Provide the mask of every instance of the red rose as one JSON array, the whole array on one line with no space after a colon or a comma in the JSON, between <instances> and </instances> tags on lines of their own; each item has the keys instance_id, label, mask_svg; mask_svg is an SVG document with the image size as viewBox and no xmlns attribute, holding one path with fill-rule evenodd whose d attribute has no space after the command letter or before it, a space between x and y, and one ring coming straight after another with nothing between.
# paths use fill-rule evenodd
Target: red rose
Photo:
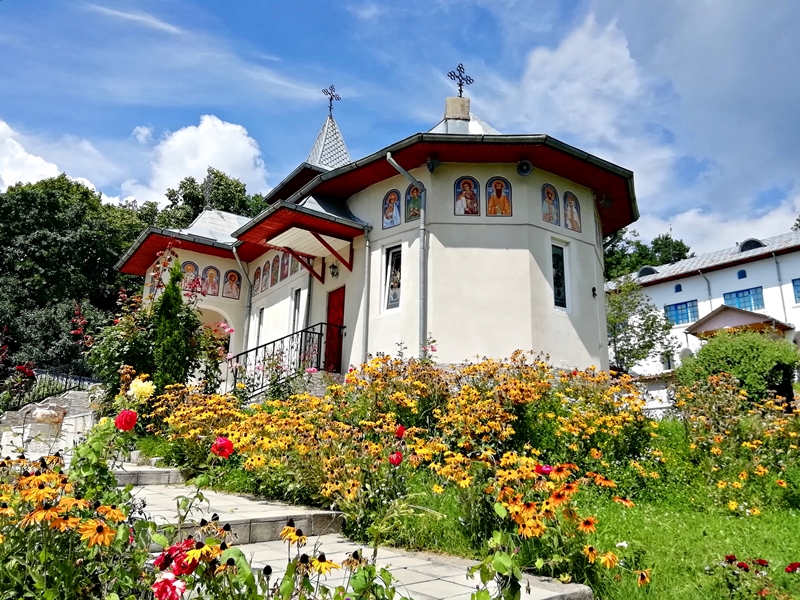
<instances>
[{"instance_id":1,"label":"red rose","mask_svg":"<svg viewBox=\"0 0 800 600\"><path fill-rule=\"evenodd\" d=\"M226 459L233 453L233 445L231 441L227 438L220 436L219 435L213 443L211 447L211 452L216 455Z\"/></svg>"},{"instance_id":2,"label":"red rose","mask_svg":"<svg viewBox=\"0 0 800 600\"><path fill-rule=\"evenodd\" d=\"M182 553L175 556L171 566L172 572L177 576L192 574L198 565L198 560L188 561L186 553Z\"/></svg>"},{"instance_id":3,"label":"red rose","mask_svg":"<svg viewBox=\"0 0 800 600\"><path fill-rule=\"evenodd\" d=\"M402 461L403 457L402 453L398 451L399 452L394 452L389 455L388 460L391 465L396 467L400 465Z\"/></svg>"},{"instance_id":4,"label":"red rose","mask_svg":"<svg viewBox=\"0 0 800 600\"><path fill-rule=\"evenodd\" d=\"M398 440L403 438L407 428L402 425L398 425L395 432L395 436Z\"/></svg>"},{"instance_id":5,"label":"red rose","mask_svg":"<svg viewBox=\"0 0 800 600\"><path fill-rule=\"evenodd\" d=\"M537 474L546 476L550 474L552 472L553 468L552 466L548 465L538 465L535 467L535 471Z\"/></svg>"},{"instance_id":6,"label":"red rose","mask_svg":"<svg viewBox=\"0 0 800 600\"><path fill-rule=\"evenodd\" d=\"M785 570L786 573L794 573L800 570L800 562L793 562L786 567Z\"/></svg>"},{"instance_id":7,"label":"red rose","mask_svg":"<svg viewBox=\"0 0 800 600\"><path fill-rule=\"evenodd\" d=\"M754 560L753 563L759 566L765 567L769 566L769 562L764 559L759 558Z\"/></svg>"},{"instance_id":8,"label":"red rose","mask_svg":"<svg viewBox=\"0 0 800 600\"><path fill-rule=\"evenodd\" d=\"M749 567L746 562L741 561L736 564L737 568L738 568L746 572L749 572Z\"/></svg>"},{"instance_id":9,"label":"red rose","mask_svg":"<svg viewBox=\"0 0 800 600\"><path fill-rule=\"evenodd\" d=\"M138 414L132 410L125 409L119 413L115 420L115 424L116 428L122 431L131 431L135 426L138 419Z\"/></svg>"},{"instance_id":10,"label":"red rose","mask_svg":"<svg viewBox=\"0 0 800 600\"><path fill-rule=\"evenodd\" d=\"M731 564L737 561L737 559L735 555L734 554L730 554L725 556L725 560L726 562Z\"/></svg>"}]
</instances>

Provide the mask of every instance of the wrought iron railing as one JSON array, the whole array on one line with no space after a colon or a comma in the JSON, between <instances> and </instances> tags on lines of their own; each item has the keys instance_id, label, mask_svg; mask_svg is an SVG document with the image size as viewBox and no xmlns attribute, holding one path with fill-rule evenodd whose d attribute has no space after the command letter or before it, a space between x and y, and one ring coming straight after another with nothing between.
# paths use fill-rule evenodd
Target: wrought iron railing
<instances>
[{"instance_id":1,"label":"wrought iron railing","mask_svg":"<svg viewBox=\"0 0 800 600\"><path fill-rule=\"evenodd\" d=\"M280 394L294 378L310 372L319 371L339 372L341 368L341 350L345 327L326 323L318 323L309 327L238 354L227 361L227 372L221 387L221 393L242 393L249 398L268 392L272 394Z\"/></svg>"},{"instance_id":2,"label":"wrought iron railing","mask_svg":"<svg viewBox=\"0 0 800 600\"><path fill-rule=\"evenodd\" d=\"M0 413L11 410L18 410L29 404L39 402L48 398L68 391L85 389L98 382L91 377L91 373L84 361L77 361L70 364L48 368L32 368L33 376L27 375L22 370L12 370L10 376L0 383Z\"/></svg>"}]
</instances>

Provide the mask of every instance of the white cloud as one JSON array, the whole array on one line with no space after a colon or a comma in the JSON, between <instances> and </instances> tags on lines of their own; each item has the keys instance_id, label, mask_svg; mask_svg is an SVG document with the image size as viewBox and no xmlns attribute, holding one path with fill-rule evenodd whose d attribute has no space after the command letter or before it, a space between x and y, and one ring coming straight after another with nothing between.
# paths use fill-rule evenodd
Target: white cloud
<instances>
[{"instance_id":1,"label":"white cloud","mask_svg":"<svg viewBox=\"0 0 800 600\"><path fill-rule=\"evenodd\" d=\"M153 128L150 126L136 126L131 135L141 144L146 144L152 140Z\"/></svg>"},{"instance_id":2,"label":"white cloud","mask_svg":"<svg viewBox=\"0 0 800 600\"><path fill-rule=\"evenodd\" d=\"M359 5L351 5L347 6L347 10L360 20L373 22L375 21L384 14L384 10L377 4L373 2L367 2Z\"/></svg>"},{"instance_id":3,"label":"white cloud","mask_svg":"<svg viewBox=\"0 0 800 600\"><path fill-rule=\"evenodd\" d=\"M246 184L250 194L267 190L266 178L267 174L258 144L241 125L226 122L213 115L202 115L199 125L185 127L166 136L154 149L150 164L150 178L146 185L133 180L125 181L121 187L124 194L135 197L140 202L148 201L165 202L165 193L168 188L174 188L184 178L190 176L200 179L204 177L209 166L216 168Z\"/></svg>"},{"instance_id":4,"label":"white cloud","mask_svg":"<svg viewBox=\"0 0 800 600\"><path fill-rule=\"evenodd\" d=\"M29 153L18 140L19 136L6 122L0 120L0 192L5 191L8 186L18 183L28 183L59 175L59 170L56 165L39 156Z\"/></svg>"},{"instance_id":5,"label":"white cloud","mask_svg":"<svg viewBox=\"0 0 800 600\"><path fill-rule=\"evenodd\" d=\"M142 25L149 28L173 34L182 34L181 29L157 18L147 13L141 12L132 13L108 8L88 3L87 8L107 16L132 22Z\"/></svg>"}]
</instances>

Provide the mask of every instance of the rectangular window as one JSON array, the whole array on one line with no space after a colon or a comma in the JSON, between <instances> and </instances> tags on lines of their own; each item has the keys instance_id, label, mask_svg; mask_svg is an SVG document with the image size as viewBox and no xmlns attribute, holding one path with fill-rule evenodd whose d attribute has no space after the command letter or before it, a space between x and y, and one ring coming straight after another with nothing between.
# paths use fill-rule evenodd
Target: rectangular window
<instances>
[{"instance_id":1,"label":"rectangular window","mask_svg":"<svg viewBox=\"0 0 800 600\"><path fill-rule=\"evenodd\" d=\"M759 287L736 291L724 294L724 304L730 306L736 307L745 310L754 310L763 309L764 305L762 287Z\"/></svg>"},{"instance_id":2,"label":"rectangular window","mask_svg":"<svg viewBox=\"0 0 800 600\"><path fill-rule=\"evenodd\" d=\"M299 331L300 319L301 289L297 287L293 292L292 332Z\"/></svg>"},{"instance_id":3,"label":"rectangular window","mask_svg":"<svg viewBox=\"0 0 800 600\"><path fill-rule=\"evenodd\" d=\"M256 348L260 345L263 323L264 315L264 308L259 309L257 325L256 338Z\"/></svg>"},{"instance_id":4,"label":"rectangular window","mask_svg":"<svg viewBox=\"0 0 800 600\"><path fill-rule=\"evenodd\" d=\"M690 323L698 320L698 304L696 299L690 301L668 305L664 307L666 316L673 325L678 325Z\"/></svg>"},{"instance_id":5,"label":"rectangular window","mask_svg":"<svg viewBox=\"0 0 800 600\"><path fill-rule=\"evenodd\" d=\"M386 309L390 309L399 308L401 288L401 246L386 249L386 272L385 279L386 301L385 305Z\"/></svg>"},{"instance_id":6,"label":"rectangular window","mask_svg":"<svg viewBox=\"0 0 800 600\"><path fill-rule=\"evenodd\" d=\"M554 306L567 309L566 275L565 258L565 247L554 244L552 246L552 264L554 300Z\"/></svg>"},{"instance_id":7,"label":"rectangular window","mask_svg":"<svg viewBox=\"0 0 800 600\"><path fill-rule=\"evenodd\" d=\"M795 303L800 303L800 279L793 279L792 282L794 293Z\"/></svg>"}]
</instances>

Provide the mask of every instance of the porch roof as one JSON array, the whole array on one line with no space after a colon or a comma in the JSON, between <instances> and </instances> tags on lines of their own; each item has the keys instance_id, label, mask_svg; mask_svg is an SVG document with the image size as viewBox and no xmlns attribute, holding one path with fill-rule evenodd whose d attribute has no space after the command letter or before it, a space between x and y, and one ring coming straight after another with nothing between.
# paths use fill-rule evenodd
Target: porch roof
<instances>
[{"instance_id":1,"label":"porch roof","mask_svg":"<svg viewBox=\"0 0 800 600\"><path fill-rule=\"evenodd\" d=\"M745 329L756 330L775 329L782 332L793 330L794 326L767 315L749 311L724 304L686 328L685 332L700 337L709 337L721 330L730 330Z\"/></svg>"}]
</instances>

